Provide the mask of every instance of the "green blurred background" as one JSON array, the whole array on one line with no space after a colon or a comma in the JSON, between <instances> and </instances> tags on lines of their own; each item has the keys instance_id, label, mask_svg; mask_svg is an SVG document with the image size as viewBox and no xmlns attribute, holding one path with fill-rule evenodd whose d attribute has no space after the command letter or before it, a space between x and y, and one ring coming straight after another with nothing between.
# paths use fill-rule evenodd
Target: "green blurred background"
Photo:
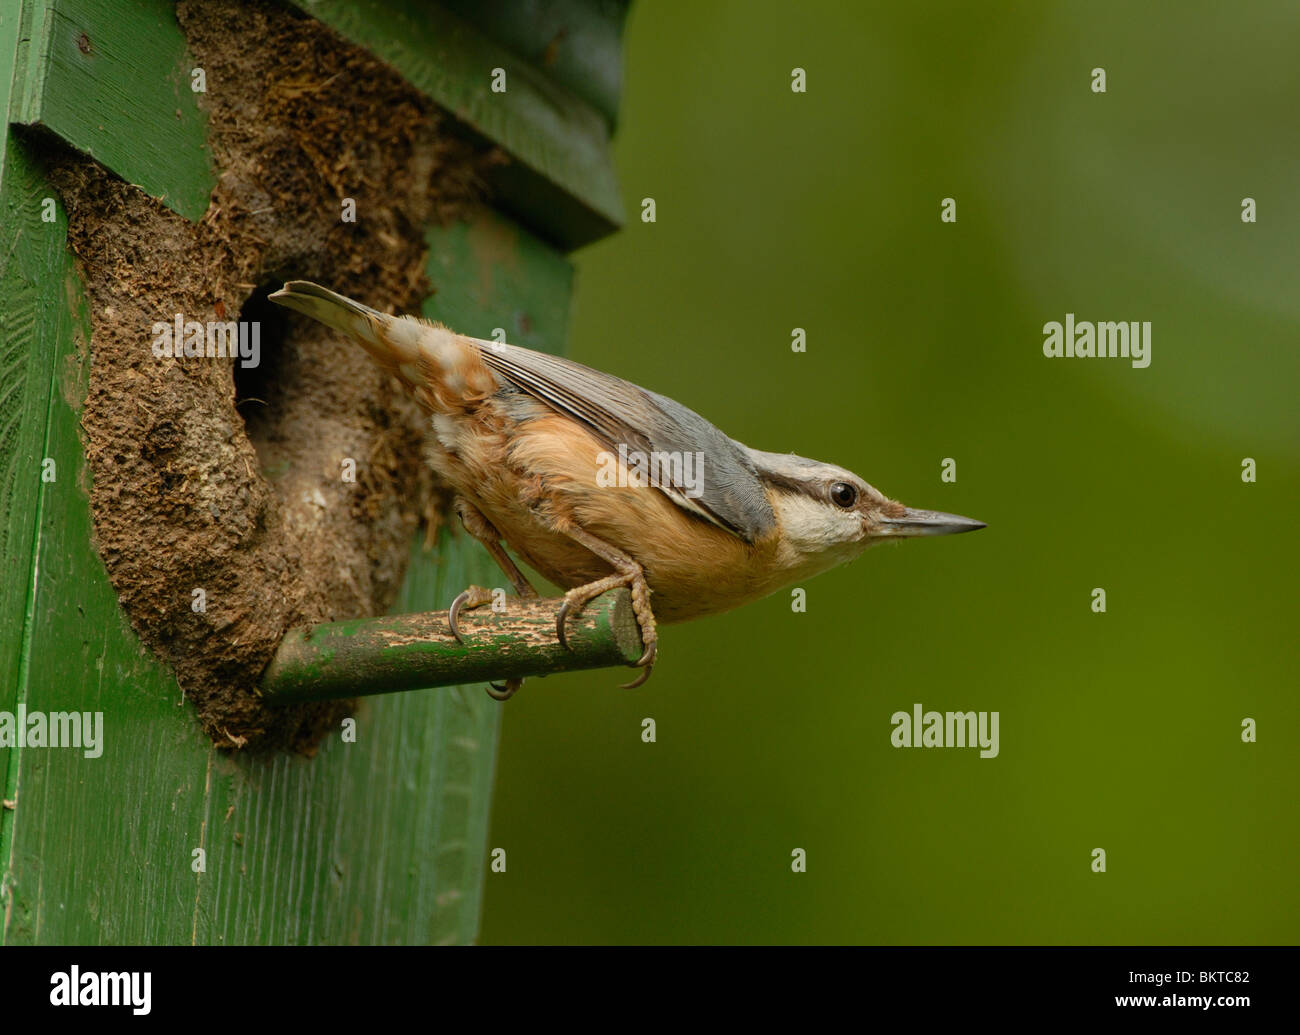
<instances>
[{"instance_id":1,"label":"green blurred background","mask_svg":"<svg viewBox=\"0 0 1300 1035\"><path fill-rule=\"evenodd\" d=\"M903 502L980 517L990 528L974 535L885 546L808 583L808 613L794 614L785 593L723 616L664 630L655 678L635 693L616 689L619 671L532 680L506 708L490 845L508 850L508 872L488 875L482 942L1293 943L1300 937L1296 592L1300 451L1297 260L1300 171L1300 10L1294 3L1019 4L635 3L627 26L625 96L616 153L630 220L624 232L579 253L571 356L679 399L748 444L842 463ZM890 714L913 706L1000 712L1001 755L892 747ZM1070 312L1079 319L1152 321L1152 364L1044 358L1042 324ZM658 222L640 222L640 198L656 198ZM790 351L791 328L808 330L807 354ZM1242 718L1258 721L1258 744L1241 743ZM807 69L808 93L790 92L793 67ZM1242 458L1258 461L1258 483L1242 484ZM957 200L957 223L939 221L942 198ZM1092 588L1106 588L1107 614L1090 610ZM642 718L657 720L657 743L641 742ZM956 459L957 482L940 482L942 458ZM807 850L807 873L791 873L792 849ZM1258 202L1258 223L1240 221L1246 196ZM1107 69L1107 93L1089 89L1096 66ZM1107 873L1091 872L1095 847L1107 850Z\"/></svg>"}]
</instances>

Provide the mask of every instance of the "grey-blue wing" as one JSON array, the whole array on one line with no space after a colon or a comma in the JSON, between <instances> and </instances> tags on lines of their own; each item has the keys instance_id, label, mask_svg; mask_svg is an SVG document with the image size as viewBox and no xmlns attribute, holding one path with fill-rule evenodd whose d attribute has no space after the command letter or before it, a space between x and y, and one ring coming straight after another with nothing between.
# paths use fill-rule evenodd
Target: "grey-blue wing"
<instances>
[{"instance_id":1,"label":"grey-blue wing","mask_svg":"<svg viewBox=\"0 0 1300 1035\"><path fill-rule=\"evenodd\" d=\"M584 424L615 453L622 444L634 462L642 457L654 485L684 510L708 520L751 543L775 526L775 518L752 460L741 447L700 415L675 401L621 379L565 359L514 346L471 339L479 347L485 362L496 374L520 390Z\"/></svg>"}]
</instances>

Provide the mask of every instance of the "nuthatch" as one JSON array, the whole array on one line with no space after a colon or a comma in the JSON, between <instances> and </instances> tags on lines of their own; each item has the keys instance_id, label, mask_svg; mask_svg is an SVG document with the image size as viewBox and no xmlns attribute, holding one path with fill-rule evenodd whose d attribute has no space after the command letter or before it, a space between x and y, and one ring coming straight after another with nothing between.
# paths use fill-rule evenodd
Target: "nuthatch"
<instances>
[{"instance_id":1,"label":"nuthatch","mask_svg":"<svg viewBox=\"0 0 1300 1035\"><path fill-rule=\"evenodd\" d=\"M535 570L567 591L557 616L557 637L565 644L565 618L608 589L628 586L644 647L640 675L628 688L645 683L657 654L656 622L678 622L725 611L854 558L868 547L884 540L966 532L986 526L969 518L903 506L843 468L797 456L751 450L676 401L582 365L533 350L461 336L436 323L384 314L310 282L292 281L269 297L350 336L408 388L432 417L426 457L438 475L456 491L456 509L467 531L484 545L522 597L538 595L500 543L504 540ZM450 628L459 640L458 613L491 602L491 592L471 585L451 605ZM515 679L488 692L502 701L519 689Z\"/></svg>"}]
</instances>

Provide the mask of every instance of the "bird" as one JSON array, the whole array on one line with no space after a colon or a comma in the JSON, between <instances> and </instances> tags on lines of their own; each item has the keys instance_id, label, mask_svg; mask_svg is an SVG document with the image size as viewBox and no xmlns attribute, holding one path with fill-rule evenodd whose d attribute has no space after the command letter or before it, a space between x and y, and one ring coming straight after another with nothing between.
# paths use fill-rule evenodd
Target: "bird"
<instances>
[{"instance_id":1,"label":"bird","mask_svg":"<svg viewBox=\"0 0 1300 1035\"><path fill-rule=\"evenodd\" d=\"M643 647L632 689L648 680L658 655L658 626L725 612L854 559L871 546L887 541L968 532L987 526L969 517L904 506L843 467L795 455L756 450L734 440L697 413L666 396L570 360L518 346L461 335L434 321L384 313L309 281L290 281L268 297L351 338L408 390L430 418L424 457L454 493L453 508L467 532L485 547L522 598L539 595L504 547L503 541L532 569L566 591L556 617L556 638L567 647L566 621L592 599L615 587L628 587ZM448 618L451 632L460 641L459 614L492 601L492 591L471 585L453 600ZM520 688L521 679L488 686L491 697L505 701Z\"/></svg>"}]
</instances>

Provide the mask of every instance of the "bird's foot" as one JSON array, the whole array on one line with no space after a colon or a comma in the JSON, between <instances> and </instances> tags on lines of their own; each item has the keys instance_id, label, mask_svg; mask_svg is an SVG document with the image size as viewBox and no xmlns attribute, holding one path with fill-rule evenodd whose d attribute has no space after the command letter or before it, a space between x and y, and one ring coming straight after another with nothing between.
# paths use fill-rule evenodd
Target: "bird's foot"
<instances>
[{"instance_id":1,"label":"bird's foot","mask_svg":"<svg viewBox=\"0 0 1300 1035\"><path fill-rule=\"evenodd\" d=\"M483 587L471 585L459 594L452 603L448 615L448 623L450 631L458 643L465 644L459 628L459 616L462 610L480 607L491 603L493 599L493 591Z\"/></svg>"},{"instance_id":2,"label":"bird's foot","mask_svg":"<svg viewBox=\"0 0 1300 1035\"><path fill-rule=\"evenodd\" d=\"M643 575L639 573L630 585L633 610L638 622L644 648L642 657L635 663L635 667L642 667L642 672L630 683L620 685L624 689L635 689L645 684L651 676L657 655L658 644L657 625L650 604L650 592Z\"/></svg>"},{"instance_id":3,"label":"bird's foot","mask_svg":"<svg viewBox=\"0 0 1300 1035\"><path fill-rule=\"evenodd\" d=\"M448 622L451 633L459 643L465 644L459 628L459 614L466 609L473 609L491 603L494 595L492 590L472 585L457 595L451 606L448 616ZM489 683L484 691L494 700L503 702L510 700L523 684L523 678L512 678L506 680L503 684Z\"/></svg>"},{"instance_id":4,"label":"bird's foot","mask_svg":"<svg viewBox=\"0 0 1300 1035\"><path fill-rule=\"evenodd\" d=\"M608 590L625 586L630 589L634 614L638 622L644 650L641 657L633 666L644 669L631 683L620 685L625 689L634 689L644 684L651 675L657 655L657 626L649 603L650 591L642 570L638 565L636 570L606 577L568 591L557 615L556 625L557 637L562 646L568 648L565 625L568 615L579 613L585 605Z\"/></svg>"}]
</instances>

